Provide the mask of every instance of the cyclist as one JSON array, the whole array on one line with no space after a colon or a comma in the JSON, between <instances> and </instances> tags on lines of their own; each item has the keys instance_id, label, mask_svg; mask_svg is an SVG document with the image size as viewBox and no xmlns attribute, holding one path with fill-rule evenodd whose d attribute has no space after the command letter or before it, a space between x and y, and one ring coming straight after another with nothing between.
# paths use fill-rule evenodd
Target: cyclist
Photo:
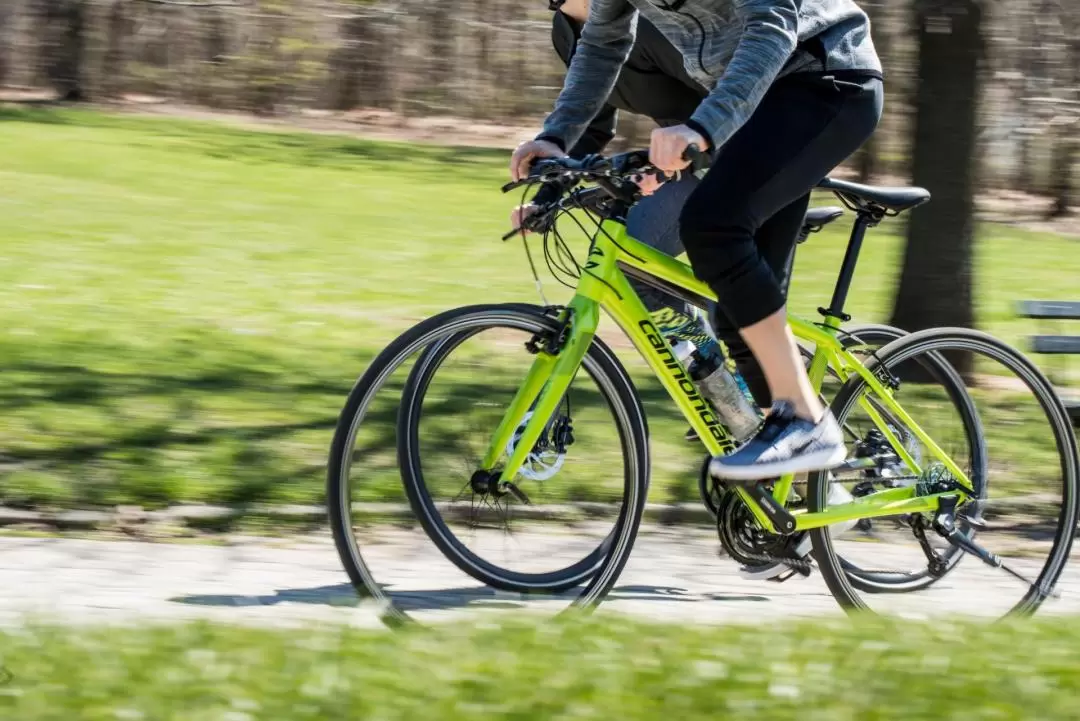
<instances>
[{"instance_id":1,"label":"cyclist","mask_svg":"<svg viewBox=\"0 0 1080 721\"><path fill-rule=\"evenodd\" d=\"M640 15L653 24L681 54L687 74L711 90L685 123L652 131L649 160L665 172L686 168L685 152L692 145L712 153L712 166L684 204L679 219L680 235L696 275L711 286L718 296L716 322L736 329L762 368L772 410L758 433L733 454L713 459L710 468L714 476L749 482L832 467L846 456L841 429L814 393L786 317L786 291L780 279L782 260L791 252L814 185L872 135L880 117L883 99L881 66L870 36L869 19L853 0L593 0L563 88L538 137L517 147L510 162L514 180L527 176L530 163L538 157L559 157L575 145L609 96L633 46ZM788 253L771 252L761 244L764 237L784 237Z\"/></svg>"},{"instance_id":2,"label":"cyclist","mask_svg":"<svg viewBox=\"0 0 1080 721\"><path fill-rule=\"evenodd\" d=\"M603 151L614 136L619 110L648 116L662 128L685 123L709 92L686 72L681 54L646 18L639 18L633 45L609 97L568 154L575 159ZM647 176L640 185L649 193L631 209L627 221L629 235L674 257L685 251L678 233L678 214L699 179L688 173L656 189ZM661 329L679 338L692 340L703 354L720 353L692 309L679 299L631 278L630 281ZM588 13L589 0L548 0L552 15L552 43L563 64L570 65ZM764 374L738 332L728 323L714 323L716 332L759 405L766 408L771 404ZM795 251L790 239L772 230L786 230L786 225L770 224L757 233L756 240L761 253L769 258L785 294ZM538 191L531 202L514 209L511 219L514 228L540 207L559 196L557 183L548 183ZM691 427L685 437L695 441L697 434Z\"/></svg>"},{"instance_id":3,"label":"cyclist","mask_svg":"<svg viewBox=\"0 0 1080 721\"><path fill-rule=\"evenodd\" d=\"M663 128L686 122L708 91L685 72L681 55L650 22L640 22L630 54L610 95L569 152L570 157L579 158L601 152L614 137L619 109L649 117ZM684 253L678 230L678 217L683 204L697 183L697 178L687 172L678 179L658 187L650 175L640 182L646 196L630 210L627 220L628 233L633 237L672 256ZM631 278L631 283L662 331L679 339L692 341L701 351L720 353L702 322L684 301ZM552 40L555 51L566 65L570 64L588 13L589 0L548 0L552 15ZM537 192L531 202L516 208L511 217L512 227L519 227L523 219L560 195L559 183L547 183ZM739 342L736 333L732 339L724 338L725 342ZM691 429L687 439L697 438Z\"/></svg>"}]
</instances>

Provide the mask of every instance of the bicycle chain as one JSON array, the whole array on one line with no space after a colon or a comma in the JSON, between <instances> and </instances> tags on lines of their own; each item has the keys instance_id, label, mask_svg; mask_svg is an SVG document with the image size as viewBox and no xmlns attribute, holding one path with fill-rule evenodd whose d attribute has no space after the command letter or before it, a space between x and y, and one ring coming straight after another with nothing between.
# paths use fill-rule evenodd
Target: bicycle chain
<instances>
[{"instance_id":1,"label":"bicycle chain","mask_svg":"<svg viewBox=\"0 0 1080 721\"><path fill-rule=\"evenodd\" d=\"M769 564L777 563L786 566L796 572L805 571L807 575L812 572L815 565L813 561L806 559L793 559L765 554L754 554L743 552L743 556L751 560L758 561ZM860 573L880 575L910 575L914 569L860 569Z\"/></svg>"},{"instance_id":2,"label":"bicycle chain","mask_svg":"<svg viewBox=\"0 0 1080 721\"><path fill-rule=\"evenodd\" d=\"M796 572L802 572L807 576L813 571L814 563L809 557L796 559L772 555L765 553L752 553L744 550L740 553L747 559L768 564L781 564ZM912 573L911 569L906 570L890 569L860 569L862 573L871 574L894 575L906 575ZM888 478L889 482L918 481L920 476L900 476ZM787 577L776 580L787 580Z\"/></svg>"}]
</instances>

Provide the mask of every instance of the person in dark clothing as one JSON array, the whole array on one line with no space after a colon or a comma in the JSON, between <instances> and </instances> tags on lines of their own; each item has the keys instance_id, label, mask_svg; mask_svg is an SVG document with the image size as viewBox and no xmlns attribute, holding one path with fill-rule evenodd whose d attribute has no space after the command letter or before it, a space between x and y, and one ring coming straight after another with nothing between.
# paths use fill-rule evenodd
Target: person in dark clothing
<instances>
[{"instance_id":1,"label":"person in dark clothing","mask_svg":"<svg viewBox=\"0 0 1080 721\"><path fill-rule=\"evenodd\" d=\"M624 111L649 117L660 127L676 126L686 122L709 92L686 72L681 54L646 17L639 17L633 45L610 95L568 154L575 159L602 152L615 135L619 112ZM627 219L627 231L630 236L670 255L677 256L684 252L679 229L679 216L687 199L701 180L687 172L679 180L664 184L633 207ZM735 327L720 314L712 313L713 331L723 343L758 406L767 409L771 403L770 392L762 370ZM552 0L552 43L560 59L570 67L588 12L588 0ZM787 236L788 222L765 226L757 237L758 245L786 294L794 257L794 242ZM660 290L631 279L631 283L649 311L661 322L682 323L693 312L682 301ZM516 210L515 220L556 197L558 192L554 184L540 188L530 204ZM806 208L791 210L799 216L793 220L800 224ZM694 328L699 339L707 334L705 328ZM691 429L687 437L696 438Z\"/></svg>"},{"instance_id":2,"label":"person in dark clothing","mask_svg":"<svg viewBox=\"0 0 1080 721\"><path fill-rule=\"evenodd\" d=\"M680 233L697 277L709 284L717 295L718 317L737 330L762 368L774 404L760 431L732 455L714 457L709 466L712 476L752 483L783 475L828 469L842 463L847 454L842 430L812 387L787 318L786 293L771 255L761 246L762 235L772 225L792 249L813 186L869 139L881 116L883 98L882 67L873 44L868 16L853 0L592 0L562 91L536 138L517 147L510 161L511 179L522 179L535 158L560 156L573 147L609 98L632 51L640 21L647 20L669 40L682 59L683 68L709 92L684 123L652 131L649 160L666 173L686 168L691 146L712 154L713 164L681 210Z\"/></svg>"},{"instance_id":3,"label":"person in dark clothing","mask_svg":"<svg viewBox=\"0 0 1080 721\"><path fill-rule=\"evenodd\" d=\"M662 128L684 123L707 94L706 90L687 74L677 51L655 27L646 22L641 24L630 55L611 94L568 155L578 158L603 151L615 135L619 110L650 117ZM678 218L684 203L697 184L698 178L685 173L680 179L655 188L651 185L644 189L653 191L632 208L627 219L628 235L672 256L685 252L679 235ZM681 327L681 335L691 335L700 343L711 343L704 325L680 299L632 279L631 284L663 330ZM554 0L548 4L553 11L551 32L554 49L564 63L570 66L588 11L588 0ZM557 184L550 184L541 188L530 203L516 210L513 221L516 228L522 217L558 196Z\"/></svg>"}]
</instances>

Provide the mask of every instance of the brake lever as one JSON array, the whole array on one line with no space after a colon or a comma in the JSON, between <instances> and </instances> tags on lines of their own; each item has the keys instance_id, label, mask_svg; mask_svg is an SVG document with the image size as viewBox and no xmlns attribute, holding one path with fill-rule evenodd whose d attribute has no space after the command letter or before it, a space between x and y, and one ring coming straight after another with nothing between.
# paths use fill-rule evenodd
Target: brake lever
<instances>
[{"instance_id":1,"label":"brake lever","mask_svg":"<svg viewBox=\"0 0 1080 721\"><path fill-rule=\"evenodd\" d=\"M531 177L527 177L517 181L512 181L506 184L501 187L501 192L506 193L521 187L535 181L536 179Z\"/></svg>"},{"instance_id":2,"label":"brake lever","mask_svg":"<svg viewBox=\"0 0 1080 721\"><path fill-rule=\"evenodd\" d=\"M520 234L524 231L539 232L544 232L550 223L550 218L552 210L534 213L527 216L524 223L520 226L508 232L501 237L501 241L506 241Z\"/></svg>"}]
</instances>

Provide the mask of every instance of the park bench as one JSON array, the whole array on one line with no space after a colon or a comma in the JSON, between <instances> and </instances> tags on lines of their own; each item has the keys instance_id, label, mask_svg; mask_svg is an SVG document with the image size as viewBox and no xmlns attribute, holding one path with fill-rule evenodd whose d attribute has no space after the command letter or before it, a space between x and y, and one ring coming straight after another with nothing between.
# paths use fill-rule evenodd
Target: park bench
<instances>
[{"instance_id":1,"label":"park bench","mask_svg":"<svg viewBox=\"0 0 1080 721\"><path fill-rule=\"evenodd\" d=\"M1020 317L1042 321L1042 332L1029 338L1029 346L1032 353L1060 356L1064 359L1071 355L1080 355L1080 335L1066 335L1049 331L1060 331L1063 323L1071 321L1080 322L1080 302L1052 301L1024 301L1019 304L1019 313ZM1080 395L1072 395L1066 390L1061 394L1074 424L1080 427ZM1062 371L1059 379L1062 385L1067 382L1064 371L1067 360L1059 367ZM1052 379L1057 374L1051 374Z\"/></svg>"}]
</instances>

